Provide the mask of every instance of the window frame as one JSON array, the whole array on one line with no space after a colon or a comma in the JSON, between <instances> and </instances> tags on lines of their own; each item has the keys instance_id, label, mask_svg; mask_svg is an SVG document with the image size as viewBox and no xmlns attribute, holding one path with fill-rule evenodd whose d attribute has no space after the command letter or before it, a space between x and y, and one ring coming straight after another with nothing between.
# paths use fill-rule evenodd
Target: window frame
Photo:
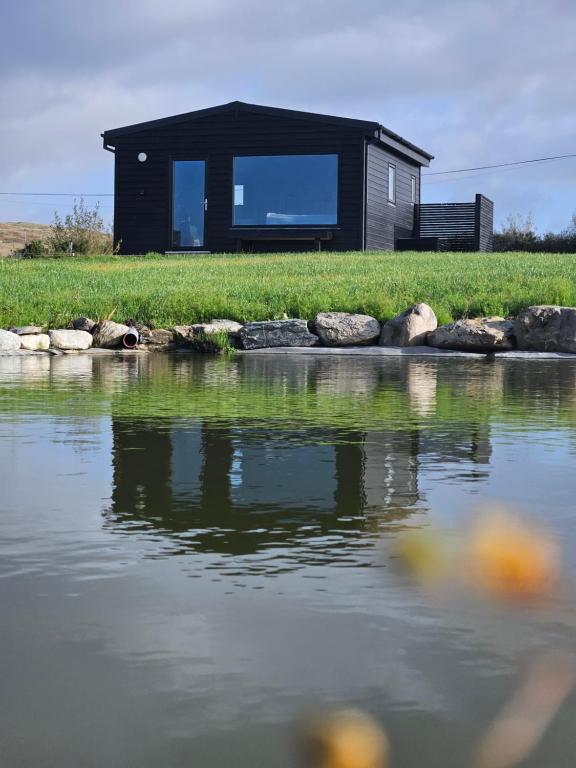
<instances>
[{"instance_id":1,"label":"window frame","mask_svg":"<svg viewBox=\"0 0 576 768\"><path fill-rule=\"evenodd\" d=\"M313 230L322 229L339 228L341 220L341 203L342 161L342 152L325 150L323 151L305 152L265 151L257 153L236 153L231 155L231 182L230 189L231 211L231 226L232 230L254 229L277 230L294 229L309 229ZM235 158L265 157L316 157L318 156L335 156L337 160L336 199L336 222L328 224L238 224L234 222L235 215L234 204L236 180L235 175Z\"/></svg>"},{"instance_id":2,"label":"window frame","mask_svg":"<svg viewBox=\"0 0 576 768\"><path fill-rule=\"evenodd\" d=\"M388 162L388 186L387 199L389 205L396 205L397 191L397 167L395 163ZM393 183L392 188L390 183L391 177L391 171L393 175Z\"/></svg>"},{"instance_id":3,"label":"window frame","mask_svg":"<svg viewBox=\"0 0 576 768\"><path fill-rule=\"evenodd\" d=\"M415 174L411 174L411 202L414 206L417 202L417 177Z\"/></svg>"}]
</instances>

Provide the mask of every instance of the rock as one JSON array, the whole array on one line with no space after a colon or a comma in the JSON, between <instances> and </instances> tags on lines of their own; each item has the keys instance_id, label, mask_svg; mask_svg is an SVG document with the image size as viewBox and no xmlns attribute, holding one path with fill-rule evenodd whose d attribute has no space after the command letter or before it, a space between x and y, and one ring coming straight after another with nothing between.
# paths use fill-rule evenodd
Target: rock
<instances>
[{"instance_id":1,"label":"rock","mask_svg":"<svg viewBox=\"0 0 576 768\"><path fill-rule=\"evenodd\" d=\"M44 328L32 325L27 326L9 328L10 332L11 332L20 336L26 335L37 334L41 334Z\"/></svg>"},{"instance_id":2,"label":"rock","mask_svg":"<svg viewBox=\"0 0 576 768\"><path fill-rule=\"evenodd\" d=\"M482 352L514 349L514 322L500 317L486 317L488 318L462 319L439 327L428 336L428 345L441 348Z\"/></svg>"},{"instance_id":3,"label":"rock","mask_svg":"<svg viewBox=\"0 0 576 768\"><path fill-rule=\"evenodd\" d=\"M240 332L243 326L235 321L224 319L214 319L207 323L198 323L187 326L175 326L174 333L177 341L191 347L197 351L213 351L217 350L221 347L210 342L210 336L226 332L231 346L236 347L240 346Z\"/></svg>"},{"instance_id":4,"label":"rock","mask_svg":"<svg viewBox=\"0 0 576 768\"><path fill-rule=\"evenodd\" d=\"M23 335L20 337L21 341L21 347L22 349L35 351L48 349L50 345L50 338L48 334L43 334L40 333L36 334Z\"/></svg>"},{"instance_id":5,"label":"rock","mask_svg":"<svg viewBox=\"0 0 576 768\"><path fill-rule=\"evenodd\" d=\"M198 334L208 335L224 331L227 332L230 338L238 338L243 325L235 321L223 319L214 319L207 323L197 323L186 326L176 326L174 329L175 334L182 340L186 341L191 339Z\"/></svg>"},{"instance_id":6,"label":"rock","mask_svg":"<svg viewBox=\"0 0 576 768\"><path fill-rule=\"evenodd\" d=\"M0 328L0 351L16 351L20 349L21 345L21 340L20 336L10 331L2 330Z\"/></svg>"},{"instance_id":7,"label":"rock","mask_svg":"<svg viewBox=\"0 0 576 768\"><path fill-rule=\"evenodd\" d=\"M365 315L340 312L326 312L317 314L315 321L315 329L322 343L327 346L343 346L366 345L375 342L380 334L380 324L375 318Z\"/></svg>"},{"instance_id":8,"label":"rock","mask_svg":"<svg viewBox=\"0 0 576 768\"><path fill-rule=\"evenodd\" d=\"M228 333L230 339L238 338L243 325L238 322L226 319L212 319L209 323L192 325L192 328L200 327L200 330L204 333L208 335L212 333L224 331Z\"/></svg>"},{"instance_id":9,"label":"rock","mask_svg":"<svg viewBox=\"0 0 576 768\"><path fill-rule=\"evenodd\" d=\"M114 348L120 346L124 335L130 330L129 326L108 320L102 321L93 328L92 333L94 346L104 348Z\"/></svg>"},{"instance_id":10,"label":"rock","mask_svg":"<svg viewBox=\"0 0 576 768\"><path fill-rule=\"evenodd\" d=\"M91 319L86 317L80 317L73 320L72 325L73 329L86 331L91 333L97 324Z\"/></svg>"},{"instance_id":11,"label":"rock","mask_svg":"<svg viewBox=\"0 0 576 768\"><path fill-rule=\"evenodd\" d=\"M57 329L48 331L51 347L60 350L84 350L90 348L94 342L91 334L82 330Z\"/></svg>"},{"instance_id":12,"label":"rock","mask_svg":"<svg viewBox=\"0 0 576 768\"><path fill-rule=\"evenodd\" d=\"M151 329L143 327L140 332L140 339L142 344L158 347L166 347L174 344L174 332L166 329Z\"/></svg>"},{"instance_id":13,"label":"rock","mask_svg":"<svg viewBox=\"0 0 576 768\"><path fill-rule=\"evenodd\" d=\"M316 346L319 337L309 332L306 320L289 319L287 320L278 320L254 322L244 325L240 331L240 342L245 350L273 347L307 347Z\"/></svg>"},{"instance_id":14,"label":"rock","mask_svg":"<svg viewBox=\"0 0 576 768\"><path fill-rule=\"evenodd\" d=\"M424 303L417 303L383 325L379 343L382 346L402 347L424 345L429 333L437 329L437 319L431 307Z\"/></svg>"},{"instance_id":15,"label":"rock","mask_svg":"<svg viewBox=\"0 0 576 768\"><path fill-rule=\"evenodd\" d=\"M514 329L519 349L552 352L576 353L576 308L547 305L530 306L520 313L515 322Z\"/></svg>"},{"instance_id":16,"label":"rock","mask_svg":"<svg viewBox=\"0 0 576 768\"><path fill-rule=\"evenodd\" d=\"M174 335L175 341L179 343L186 342L190 339L191 335L191 330L192 326L174 326L172 330Z\"/></svg>"}]
</instances>

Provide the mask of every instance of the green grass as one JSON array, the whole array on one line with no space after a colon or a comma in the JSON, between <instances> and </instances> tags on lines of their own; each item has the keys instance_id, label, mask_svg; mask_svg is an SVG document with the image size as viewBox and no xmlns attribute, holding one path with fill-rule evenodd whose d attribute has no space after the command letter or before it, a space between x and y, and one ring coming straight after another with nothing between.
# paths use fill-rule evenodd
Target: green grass
<instances>
[{"instance_id":1,"label":"green grass","mask_svg":"<svg viewBox=\"0 0 576 768\"><path fill-rule=\"evenodd\" d=\"M513 253L484 254L426 253L368 253L277 254L120 257L89 257L69 259L0 260L0 327L32 322L53 327L65 325L76 316L87 315L96 319L113 315L116 320L134 319L159 327L225 317L242 322L287 316L312 319L318 311L338 310L368 313L384 321L416 301L425 301L433 307L441 323L463 316L498 314L508 316L529 305L543 303L576 306L576 255Z\"/></svg>"}]
</instances>

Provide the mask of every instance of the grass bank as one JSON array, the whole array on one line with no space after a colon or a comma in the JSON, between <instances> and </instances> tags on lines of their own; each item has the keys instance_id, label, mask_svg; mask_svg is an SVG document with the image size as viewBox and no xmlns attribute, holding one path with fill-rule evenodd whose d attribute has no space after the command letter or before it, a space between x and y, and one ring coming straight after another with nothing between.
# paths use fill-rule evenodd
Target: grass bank
<instances>
[{"instance_id":1,"label":"grass bank","mask_svg":"<svg viewBox=\"0 0 576 768\"><path fill-rule=\"evenodd\" d=\"M511 315L527 305L546 303L576 306L576 255L517 253L472 254L450 253L370 253L200 255L196 256L97 257L27 260L0 260L0 327L32 322L53 327L65 325L77 315L87 315L97 319L112 314L119 320L131 318L159 327L225 317L242 322L283 316L311 318L319 311L335 310L368 313L384 321L418 300L431 304L441 323L466 315Z\"/></svg>"}]
</instances>

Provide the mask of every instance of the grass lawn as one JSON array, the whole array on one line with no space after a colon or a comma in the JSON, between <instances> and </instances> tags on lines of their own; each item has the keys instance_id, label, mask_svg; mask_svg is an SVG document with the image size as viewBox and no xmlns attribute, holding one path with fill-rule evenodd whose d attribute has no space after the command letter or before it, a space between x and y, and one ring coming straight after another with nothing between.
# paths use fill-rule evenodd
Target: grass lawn
<instances>
[{"instance_id":1,"label":"grass lawn","mask_svg":"<svg viewBox=\"0 0 576 768\"><path fill-rule=\"evenodd\" d=\"M511 315L527 305L546 303L576 306L576 255L513 253L486 254L357 252L347 253L202 255L194 256L96 257L26 260L0 259L0 327L29 323L56 327L65 325L81 314L97 319L113 314L115 320L132 318L159 327L223 317L244 321L288 316L312 319L318 311L336 310L367 313L385 321L418 300L431 304L441 323L466 315Z\"/></svg>"}]
</instances>

